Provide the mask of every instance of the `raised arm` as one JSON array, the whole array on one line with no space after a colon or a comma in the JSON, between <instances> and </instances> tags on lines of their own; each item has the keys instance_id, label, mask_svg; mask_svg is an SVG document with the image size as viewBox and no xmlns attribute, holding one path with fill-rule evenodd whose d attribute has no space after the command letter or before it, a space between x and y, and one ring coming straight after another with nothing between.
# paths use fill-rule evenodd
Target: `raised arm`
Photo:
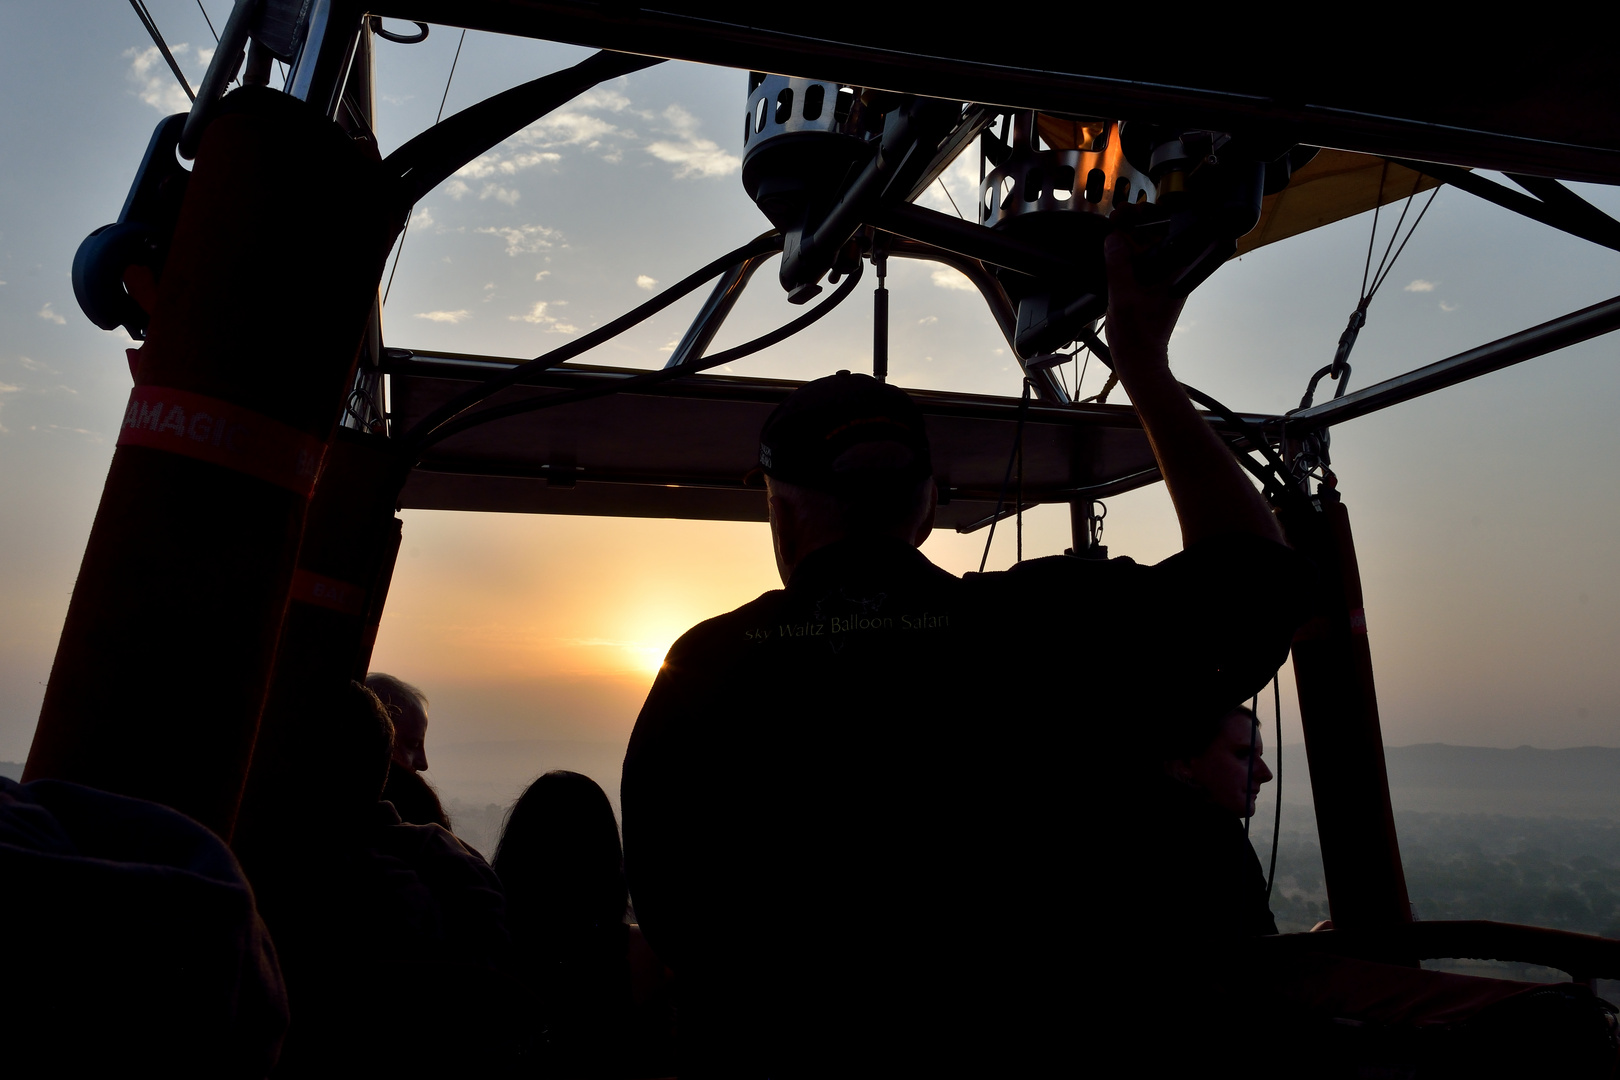
<instances>
[{"instance_id":1,"label":"raised arm","mask_svg":"<svg viewBox=\"0 0 1620 1080\"><path fill-rule=\"evenodd\" d=\"M1283 543L1283 536L1265 502L1216 432L1196 409L1169 369L1168 342L1184 302L1161 287L1144 287L1136 278L1131 261L1135 248L1125 229L1110 234L1105 243L1109 276L1108 340L1114 367L1142 421L1181 525L1184 547L1212 537L1247 534Z\"/></svg>"}]
</instances>

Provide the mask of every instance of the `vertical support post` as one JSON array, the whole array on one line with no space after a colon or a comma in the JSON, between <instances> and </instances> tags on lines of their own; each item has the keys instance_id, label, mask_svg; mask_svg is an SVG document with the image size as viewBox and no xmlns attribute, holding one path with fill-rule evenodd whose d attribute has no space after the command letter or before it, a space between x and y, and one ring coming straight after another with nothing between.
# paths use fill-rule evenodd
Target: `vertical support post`
<instances>
[{"instance_id":1,"label":"vertical support post","mask_svg":"<svg viewBox=\"0 0 1620 1080\"><path fill-rule=\"evenodd\" d=\"M402 222L383 195L382 170L321 112L290 96L246 86L224 101L202 136L111 467L63 630L24 776L61 778L169 804L228 837L241 797L292 582L310 488L290 485L277 469L312 480L350 381L388 244ZM286 446L306 447L296 467L277 465Z\"/></svg>"},{"instance_id":2,"label":"vertical support post","mask_svg":"<svg viewBox=\"0 0 1620 1080\"><path fill-rule=\"evenodd\" d=\"M1101 523L1106 514L1106 507L1100 502L1090 499L1077 499L1069 503L1070 510L1072 547L1065 554L1085 559L1104 560L1108 559L1108 547L1100 542L1102 531Z\"/></svg>"},{"instance_id":3,"label":"vertical support post","mask_svg":"<svg viewBox=\"0 0 1620 1080\"><path fill-rule=\"evenodd\" d=\"M874 294L874 313L873 376L879 383L886 383L888 371L889 321L889 292L886 287L886 274L887 254L880 241L875 239L871 257L877 277L877 284Z\"/></svg>"},{"instance_id":4,"label":"vertical support post","mask_svg":"<svg viewBox=\"0 0 1620 1080\"><path fill-rule=\"evenodd\" d=\"M1359 573L1348 513L1336 491L1324 487L1312 501L1319 510L1301 509L1284 516L1284 526L1293 545L1316 562L1323 576L1321 598L1315 616L1295 635L1293 661L1330 907L1335 929L1373 931L1411 922L1411 913L1392 812Z\"/></svg>"}]
</instances>

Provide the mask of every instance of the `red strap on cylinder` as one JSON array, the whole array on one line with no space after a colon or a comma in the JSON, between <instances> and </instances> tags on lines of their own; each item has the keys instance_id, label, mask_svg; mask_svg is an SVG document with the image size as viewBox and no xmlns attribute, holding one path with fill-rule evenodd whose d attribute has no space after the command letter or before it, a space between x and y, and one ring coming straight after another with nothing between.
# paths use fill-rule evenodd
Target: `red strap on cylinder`
<instances>
[{"instance_id":1,"label":"red strap on cylinder","mask_svg":"<svg viewBox=\"0 0 1620 1080\"><path fill-rule=\"evenodd\" d=\"M319 473L325 449L323 442L301 431L244 408L199 394L156 386L138 386L133 388L116 445L156 449L219 465L309 497Z\"/></svg>"},{"instance_id":2,"label":"red strap on cylinder","mask_svg":"<svg viewBox=\"0 0 1620 1080\"><path fill-rule=\"evenodd\" d=\"M292 582L291 600L356 616L364 616L365 610L366 590L357 585L299 568L295 571Z\"/></svg>"}]
</instances>

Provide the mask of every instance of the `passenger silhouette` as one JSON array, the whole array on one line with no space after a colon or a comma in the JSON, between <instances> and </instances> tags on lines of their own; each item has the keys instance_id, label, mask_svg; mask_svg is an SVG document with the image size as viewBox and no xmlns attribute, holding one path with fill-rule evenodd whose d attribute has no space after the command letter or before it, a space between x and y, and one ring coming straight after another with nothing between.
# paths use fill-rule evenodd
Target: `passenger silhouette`
<instances>
[{"instance_id":1,"label":"passenger silhouette","mask_svg":"<svg viewBox=\"0 0 1620 1080\"><path fill-rule=\"evenodd\" d=\"M439 826L403 824L390 804L379 801L390 758L392 723L377 696L358 683L350 683L327 700L318 726L324 743L293 762L297 773L281 785L299 796L272 818L274 829L261 828L243 855L286 972L292 1022L279 1076L371 1075L440 1077L495 1068L506 1055L505 1044L487 1037L506 1007L510 944L499 881L484 860Z\"/></svg>"},{"instance_id":2,"label":"passenger silhouette","mask_svg":"<svg viewBox=\"0 0 1620 1080\"><path fill-rule=\"evenodd\" d=\"M791 393L764 424L759 458L782 589L692 629L672 647L636 723L623 774L626 867L637 913L652 946L678 977L684 1062L690 1075L801 1076L851 1073L960 1076L1072 1073L1091 1057L1099 1023L1081 972L1111 969L1122 913L1113 869L1096 858L1094 838L1129 790L1105 746L1249 697L1281 663L1302 610L1309 569L1286 546L1263 500L1169 371L1167 346L1181 301L1136 283L1127 246L1111 241L1109 335L1116 369L1149 435L1183 529L1185 551L1155 566L1060 557L1032 560L1006 572L955 578L916 550L930 535L938 491L923 411L901 390L844 371Z\"/></svg>"},{"instance_id":3,"label":"passenger silhouette","mask_svg":"<svg viewBox=\"0 0 1620 1080\"><path fill-rule=\"evenodd\" d=\"M1117 831L1118 865L1140 899L1137 906L1139 920L1164 946L1180 948L1227 939L1244 939L1278 932L1266 896L1266 879L1243 823L1254 811L1256 796L1273 775L1263 759L1264 740L1255 714L1242 706L1201 716L1166 730L1156 744L1161 758L1147 763L1142 785L1126 804L1125 824Z\"/></svg>"},{"instance_id":4,"label":"passenger silhouette","mask_svg":"<svg viewBox=\"0 0 1620 1080\"><path fill-rule=\"evenodd\" d=\"M425 741L428 722L428 698L419 688L392 675L373 671L366 676L365 685L377 696L388 712L394 727L394 738L383 799L392 803L404 822L421 825L434 824L449 830L451 822L434 788L419 774L429 768Z\"/></svg>"},{"instance_id":5,"label":"passenger silhouette","mask_svg":"<svg viewBox=\"0 0 1620 1080\"><path fill-rule=\"evenodd\" d=\"M591 778L570 771L552 771L534 781L510 810L492 863L506 892L508 917L517 959L517 978L536 1015L523 1021L529 1030L527 1055L536 1070L564 1076L622 1076L629 1066L631 998L628 903L617 822L607 795Z\"/></svg>"},{"instance_id":6,"label":"passenger silhouette","mask_svg":"<svg viewBox=\"0 0 1620 1080\"><path fill-rule=\"evenodd\" d=\"M10 1076L157 1076L195 1078L263 1078L275 1066L287 1025L287 1001L277 958L244 875L226 845L204 826L165 806L52 779L22 784L0 777L0 925L6 928L4 972L0 979L0 1061Z\"/></svg>"},{"instance_id":7,"label":"passenger silhouette","mask_svg":"<svg viewBox=\"0 0 1620 1080\"><path fill-rule=\"evenodd\" d=\"M1117 989L1116 1029L1138 1048L1132 1068L1139 1075L1184 1075L1246 1054L1254 1015L1271 1017L1283 1076L1407 1075L1426 1080L1438 1077L1609 1077L1616 1066L1615 1030L1607 1009L1584 987L1477 978L1333 955L1326 940L1320 954L1278 956L1261 937L1277 933L1259 860L1243 828L1262 786L1271 779L1258 718L1241 706L1164 728L1136 791L1104 845L1133 897L1138 931ZM1164 1015L1141 1005L1161 995L1169 980L1184 1000L1174 1040L1162 1038Z\"/></svg>"}]
</instances>

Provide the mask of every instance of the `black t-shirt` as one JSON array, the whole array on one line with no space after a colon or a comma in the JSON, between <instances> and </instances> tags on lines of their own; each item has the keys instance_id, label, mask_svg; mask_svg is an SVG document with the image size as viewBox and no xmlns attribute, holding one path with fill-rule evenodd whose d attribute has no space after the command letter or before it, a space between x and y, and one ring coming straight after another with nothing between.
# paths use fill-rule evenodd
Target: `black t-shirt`
<instances>
[{"instance_id":1,"label":"black t-shirt","mask_svg":"<svg viewBox=\"0 0 1620 1080\"><path fill-rule=\"evenodd\" d=\"M1088 856L1088 834L1122 797L1119 762L1164 724L1236 703L1259 689L1283 660L1301 609L1307 571L1292 551L1252 537L1207 542L1154 566L1055 557L1027 562L1008 572L955 578L898 540L845 540L812 553L786 587L692 629L673 646L641 712L628 751L622 790L627 869L636 911L650 943L681 980L683 1035L702 1066L784 1075L841 1068L856 1054L873 1068L964 1070L1042 1061L1072 1038L1073 989L1119 923L1095 924L1089 911L1109 881Z\"/></svg>"},{"instance_id":2,"label":"black t-shirt","mask_svg":"<svg viewBox=\"0 0 1620 1080\"><path fill-rule=\"evenodd\" d=\"M1133 921L1147 940L1160 942L1163 950L1183 952L1209 949L1217 952L1248 939L1278 932L1266 895L1266 876L1241 820L1194 789L1163 776L1145 779L1124 811L1117 831L1121 881L1129 890Z\"/></svg>"}]
</instances>

